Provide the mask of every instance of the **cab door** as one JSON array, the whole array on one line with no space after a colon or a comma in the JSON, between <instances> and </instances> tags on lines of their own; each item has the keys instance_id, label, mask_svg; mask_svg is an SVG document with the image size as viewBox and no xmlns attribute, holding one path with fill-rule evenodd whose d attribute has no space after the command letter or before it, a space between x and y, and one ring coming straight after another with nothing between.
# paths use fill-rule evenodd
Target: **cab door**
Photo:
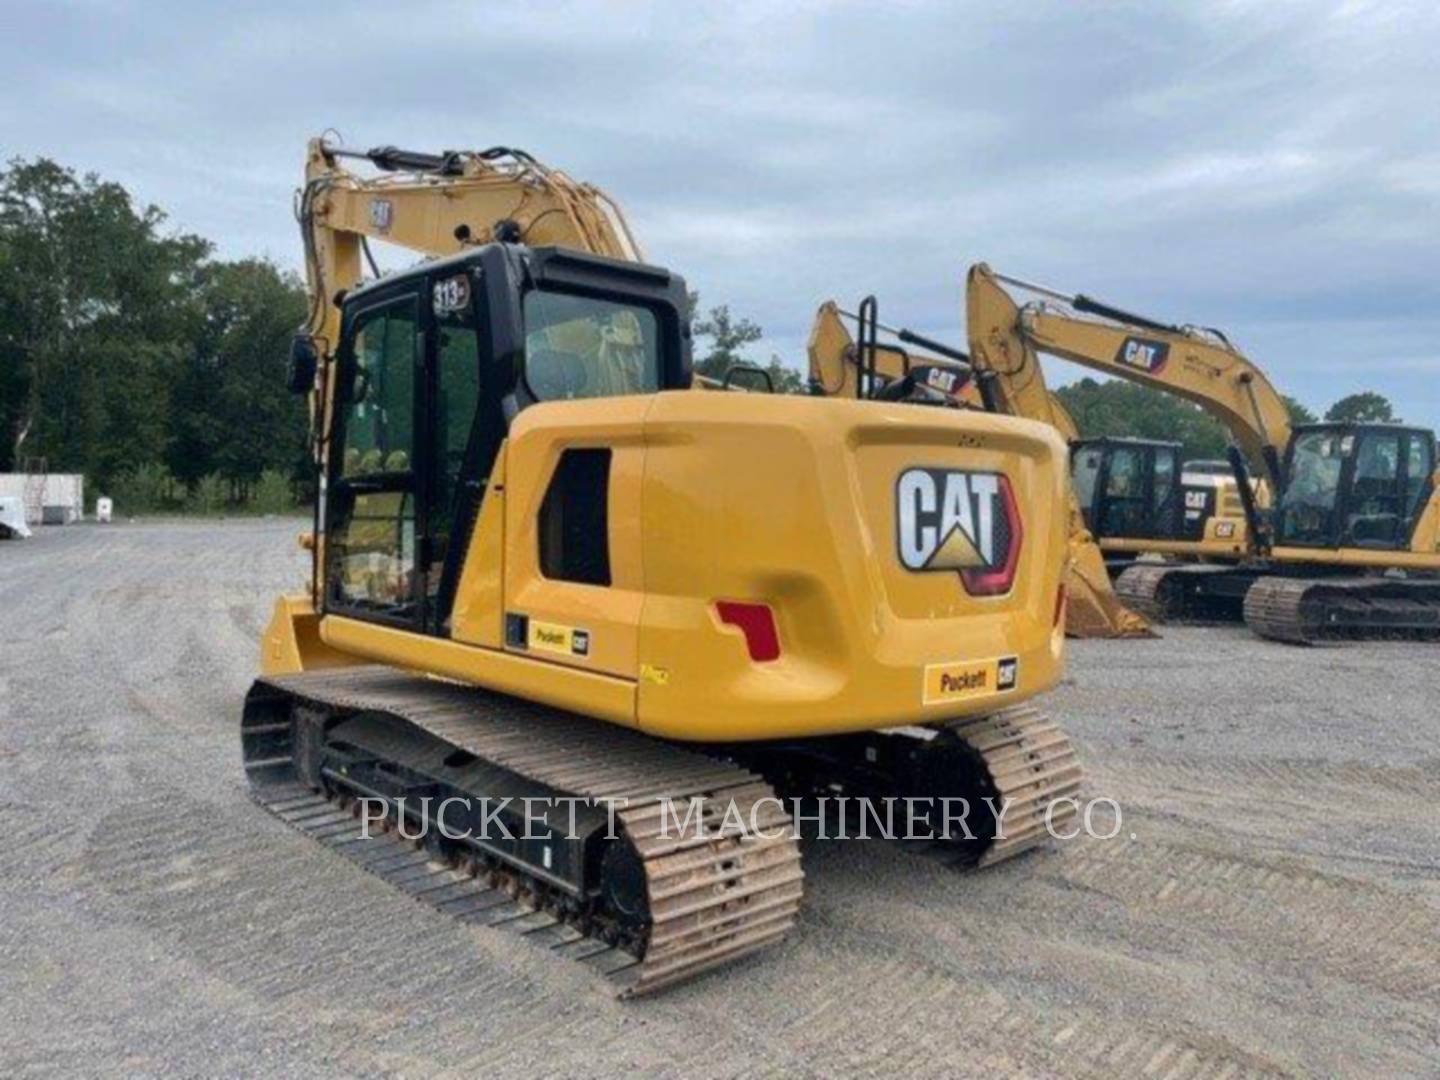
<instances>
[{"instance_id":1,"label":"cab door","mask_svg":"<svg viewBox=\"0 0 1440 1080\"><path fill-rule=\"evenodd\" d=\"M1072 445L1071 470L1073 490L1081 511L1086 528L1098 537L1097 506L1101 489L1105 451L1104 444L1078 442Z\"/></svg>"},{"instance_id":2,"label":"cab door","mask_svg":"<svg viewBox=\"0 0 1440 1080\"><path fill-rule=\"evenodd\" d=\"M419 547L422 534L420 474L417 463L426 342L424 309L418 285L383 293L347 314L334 392L336 398L328 461L328 490L326 500L324 611L407 628L421 625L425 592Z\"/></svg>"},{"instance_id":3,"label":"cab door","mask_svg":"<svg viewBox=\"0 0 1440 1080\"><path fill-rule=\"evenodd\" d=\"M424 408L421 496L424 525L423 541L425 630L448 637L457 590L480 507L488 491L498 451L505 434L505 420L498 403L504 389L499 382L493 344L483 332L484 275L478 266L440 271L430 277L429 300L433 334L423 382ZM489 571L499 573L498 556Z\"/></svg>"},{"instance_id":4,"label":"cab door","mask_svg":"<svg viewBox=\"0 0 1440 1080\"><path fill-rule=\"evenodd\" d=\"M503 419L481 408L482 365L489 351L479 332L478 300L469 269L446 275L413 279L348 313L341 360L330 461L325 611L435 634L446 634L467 539L503 432Z\"/></svg>"},{"instance_id":5,"label":"cab door","mask_svg":"<svg viewBox=\"0 0 1440 1080\"><path fill-rule=\"evenodd\" d=\"M1408 539L1405 475L1404 432L1371 429L1358 432L1350 455L1341 546L1389 549L1401 547Z\"/></svg>"},{"instance_id":6,"label":"cab door","mask_svg":"<svg viewBox=\"0 0 1440 1080\"><path fill-rule=\"evenodd\" d=\"M1153 512L1145 535L1152 538L1175 539L1181 537L1183 530L1184 510L1180 471L1179 448L1167 445L1158 445L1152 448L1153 459L1152 482L1150 496Z\"/></svg>"},{"instance_id":7,"label":"cab door","mask_svg":"<svg viewBox=\"0 0 1440 1080\"><path fill-rule=\"evenodd\" d=\"M1150 535L1148 524L1152 475L1144 448L1131 445L1112 445L1107 459L1101 492L1100 510L1098 516L1098 535L1105 538L1142 538Z\"/></svg>"}]
</instances>

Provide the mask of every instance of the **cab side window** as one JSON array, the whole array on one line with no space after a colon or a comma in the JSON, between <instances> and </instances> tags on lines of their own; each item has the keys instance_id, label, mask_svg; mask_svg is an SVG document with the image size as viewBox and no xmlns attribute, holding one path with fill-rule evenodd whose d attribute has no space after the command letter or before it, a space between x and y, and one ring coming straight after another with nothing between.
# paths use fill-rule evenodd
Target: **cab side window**
<instances>
[{"instance_id":1,"label":"cab side window","mask_svg":"<svg viewBox=\"0 0 1440 1080\"><path fill-rule=\"evenodd\" d=\"M1399 488L1400 456L1400 435L1396 433L1365 433L1358 441L1355 453L1354 477L1347 521L1349 533L1354 542L1363 545L1386 546L1394 544L1398 537L1402 497Z\"/></svg>"},{"instance_id":2,"label":"cab side window","mask_svg":"<svg viewBox=\"0 0 1440 1080\"><path fill-rule=\"evenodd\" d=\"M1094 499L1102 462L1102 453L1096 448L1080 448L1074 455L1072 462L1072 480L1076 496L1086 520L1087 527L1095 528L1091 519L1094 509Z\"/></svg>"}]
</instances>

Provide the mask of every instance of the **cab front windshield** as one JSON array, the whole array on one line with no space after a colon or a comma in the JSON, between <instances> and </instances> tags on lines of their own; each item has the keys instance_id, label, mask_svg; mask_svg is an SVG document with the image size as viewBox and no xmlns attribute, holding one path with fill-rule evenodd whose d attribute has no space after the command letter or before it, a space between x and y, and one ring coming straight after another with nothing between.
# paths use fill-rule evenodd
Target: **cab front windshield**
<instances>
[{"instance_id":1,"label":"cab front windshield","mask_svg":"<svg viewBox=\"0 0 1440 1080\"><path fill-rule=\"evenodd\" d=\"M524 299L526 382L537 401L605 397L656 392L660 387L659 327L655 314L646 307L605 299L539 290L529 292Z\"/></svg>"},{"instance_id":2,"label":"cab front windshield","mask_svg":"<svg viewBox=\"0 0 1440 1080\"><path fill-rule=\"evenodd\" d=\"M1353 449L1354 435L1332 431L1316 431L1298 435L1293 446L1288 482L1280 502L1280 536L1291 543L1329 544L1336 531L1336 514L1342 467L1345 459Z\"/></svg>"}]
</instances>

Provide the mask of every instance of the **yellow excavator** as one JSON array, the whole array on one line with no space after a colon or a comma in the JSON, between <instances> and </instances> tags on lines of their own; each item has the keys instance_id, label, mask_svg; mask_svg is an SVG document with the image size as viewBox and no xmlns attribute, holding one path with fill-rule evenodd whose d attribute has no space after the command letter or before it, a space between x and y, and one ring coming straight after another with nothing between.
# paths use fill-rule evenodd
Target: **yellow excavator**
<instances>
[{"instance_id":1,"label":"yellow excavator","mask_svg":"<svg viewBox=\"0 0 1440 1080\"><path fill-rule=\"evenodd\" d=\"M1081 770L1067 738L1032 702L1059 679L1064 661L1066 447L1051 427L1012 417L921 409L862 394L851 400L694 390L685 283L678 274L644 262L614 202L517 150L423 154L388 148L352 151L313 140L298 208L313 308L291 352L290 388L311 397L318 487L308 591L278 599L240 725L244 765L257 799L287 823L458 920L508 927L606 974L625 995L653 990L777 942L795 922L803 886L792 811L822 797L821 836L851 799L919 823L946 859L988 865L1032 847L1074 812ZM363 280L369 241L388 240L427 257L407 270ZM363 176L345 165L359 159L379 172Z\"/></svg>"},{"instance_id":2,"label":"yellow excavator","mask_svg":"<svg viewBox=\"0 0 1440 1080\"><path fill-rule=\"evenodd\" d=\"M937 407L1028 416L1057 430L1068 442L1079 438L1078 430L1062 404L1040 386L1040 394L1016 402L1014 389L973 363L967 354L909 330L893 328L879 322L875 297L866 297L855 313L843 311L831 300L818 309L807 344L810 388L815 395L844 399L875 397L926 404ZM1104 558L1090 530L1073 489L1067 495L1068 543L1066 629L1069 636L1081 638L1154 637L1147 620L1121 603L1113 588ZM851 334L845 320L857 325L857 334ZM917 346L926 351L917 353L905 346ZM895 340L882 343L881 332ZM968 416L956 417L959 424L968 422Z\"/></svg>"},{"instance_id":3,"label":"yellow excavator","mask_svg":"<svg viewBox=\"0 0 1440 1080\"><path fill-rule=\"evenodd\" d=\"M1038 354L1053 355L1104 373L1165 391L1197 405L1227 428L1238 515L1222 501L1199 537L1143 535L1154 481L1136 468L1129 515L1120 489L1117 533L1101 540L1115 549L1207 558L1207 562L1137 562L1118 576L1116 588L1124 602L1156 619L1242 617L1262 637L1300 643L1375 637L1440 638L1440 503L1434 432L1393 423L1325 423L1293 426L1285 400L1260 370L1218 330L1163 323L1081 295L1072 295L995 272L982 264L971 267L967 281L968 358L977 372L995 372L997 393L1011 395L1006 412L1041 417L1048 401ZM1037 297L1020 308L1008 294L1006 285ZM1077 487L1092 483L1108 496L1099 476L1076 475Z\"/></svg>"}]
</instances>

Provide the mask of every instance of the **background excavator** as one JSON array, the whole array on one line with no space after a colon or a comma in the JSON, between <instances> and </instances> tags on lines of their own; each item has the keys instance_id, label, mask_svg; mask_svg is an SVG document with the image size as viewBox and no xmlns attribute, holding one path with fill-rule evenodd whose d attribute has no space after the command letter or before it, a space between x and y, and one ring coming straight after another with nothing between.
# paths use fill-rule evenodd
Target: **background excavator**
<instances>
[{"instance_id":1,"label":"background excavator","mask_svg":"<svg viewBox=\"0 0 1440 1080\"><path fill-rule=\"evenodd\" d=\"M1284 399L1260 370L1217 330L1167 324L1089 299L997 274L981 263L967 277L967 319L971 361L977 371L996 372L997 392L1013 394L1007 411L1036 418L1049 406L1038 354L1050 354L1104 373L1165 391L1197 405L1227 428L1239 517L1223 504L1196 540L1134 536L1104 536L1118 549L1210 558L1207 563L1135 563L1115 583L1124 602L1157 619L1240 616L1261 636L1293 642L1388 636L1440 638L1440 516L1434 432L1398 424L1323 423L1293 426ZM1038 298L1021 308L1001 284L1025 290ZM1145 505L1141 514L1116 520L1140 523Z\"/></svg>"},{"instance_id":2,"label":"background excavator","mask_svg":"<svg viewBox=\"0 0 1440 1080\"><path fill-rule=\"evenodd\" d=\"M617 207L600 192L511 149L429 155L384 148L359 154L312 141L298 207L313 305L291 355L291 389L311 395L318 488L309 590L278 599L240 726L245 769L258 799L282 819L457 919L512 927L615 978L625 994L653 990L775 942L794 924L803 883L784 796L916 797L946 857L985 865L1029 849L1072 812L1081 771L1066 736L1030 703L1059 679L1063 663L1066 447L1046 425L976 412L960 418L860 395L856 400L694 391L684 281L643 261ZM377 237L431 257L408 269L362 282L366 241ZM355 817L359 799L385 798L393 829L367 844ZM426 799L437 809L424 845L403 835L424 822ZM962 798L974 809L963 833L948 815ZM364 178L341 164L358 157L381 172ZM691 827L666 831L672 802ZM623 799L612 822L599 803Z\"/></svg>"},{"instance_id":3,"label":"background excavator","mask_svg":"<svg viewBox=\"0 0 1440 1080\"><path fill-rule=\"evenodd\" d=\"M817 395L844 399L880 395L896 400L915 400L933 405L1030 416L1056 429L1068 442L1079 439L1078 430L1062 404L1040 386L1041 396L1028 396L1022 404L1036 411L1017 413L1014 391L986 371L972 364L966 354L913 332L884 326L875 317L875 298L866 298L857 316L844 312L829 300L817 312L807 346L811 391ZM1114 592L1102 553L1086 523L1084 512L1072 488L1067 497L1068 544L1066 630L1071 637L1090 638L1153 637L1147 619L1126 607ZM846 326L846 317L858 324L859 345ZM881 343L878 334L887 331L899 344ZM920 346L926 352L912 354L905 346Z\"/></svg>"}]
</instances>

